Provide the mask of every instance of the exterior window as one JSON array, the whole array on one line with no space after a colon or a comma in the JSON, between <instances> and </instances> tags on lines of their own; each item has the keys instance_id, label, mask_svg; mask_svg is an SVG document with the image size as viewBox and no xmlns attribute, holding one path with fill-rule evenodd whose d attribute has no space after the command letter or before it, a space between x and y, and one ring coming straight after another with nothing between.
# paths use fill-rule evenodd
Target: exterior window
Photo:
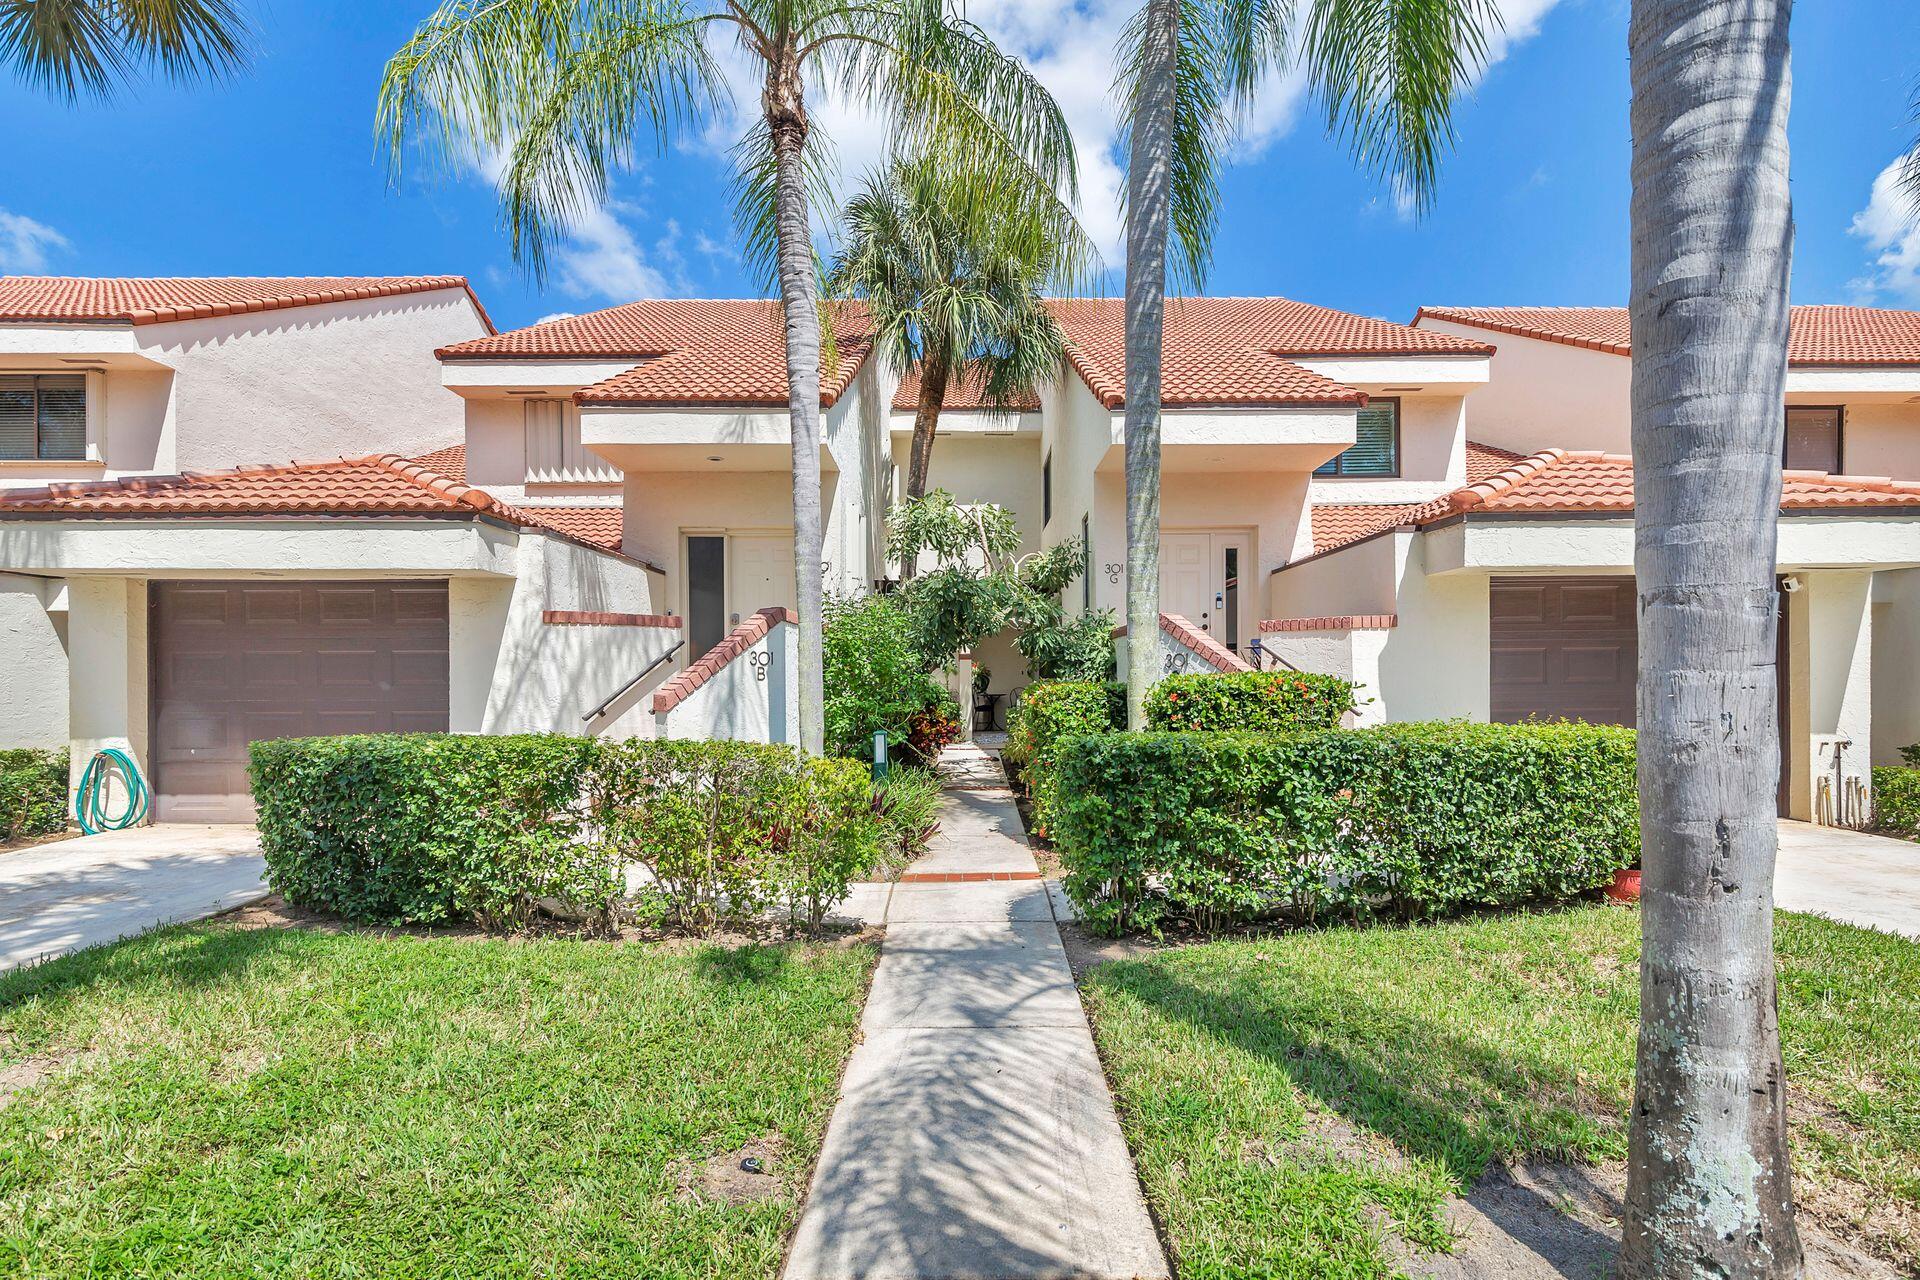
<instances>
[{"instance_id":1,"label":"exterior window","mask_svg":"<svg viewBox=\"0 0 1920 1280\"><path fill-rule=\"evenodd\" d=\"M78 460L86 457L86 381L84 375L0 375L0 460Z\"/></svg>"},{"instance_id":2,"label":"exterior window","mask_svg":"<svg viewBox=\"0 0 1920 1280\"><path fill-rule=\"evenodd\" d=\"M1794 406L1787 408L1783 462L1785 469L1838 473L1842 471L1843 410L1839 407Z\"/></svg>"},{"instance_id":3,"label":"exterior window","mask_svg":"<svg viewBox=\"0 0 1920 1280\"><path fill-rule=\"evenodd\" d=\"M687 536L686 541L688 572L688 633L691 646L687 656L689 664L713 648L727 634L725 564L725 538L721 536Z\"/></svg>"},{"instance_id":4,"label":"exterior window","mask_svg":"<svg viewBox=\"0 0 1920 1280\"><path fill-rule=\"evenodd\" d=\"M1400 401L1396 398L1374 398L1356 414L1356 444L1315 470L1314 475L1325 477L1396 477L1400 474L1399 451Z\"/></svg>"},{"instance_id":5,"label":"exterior window","mask_svg":"<svg viewBox=\"0 0 1920 1280\"><path fill-rule=\"evenodd\" d=\"M603 483L619 480L620 471L581 445L579 416L568 401L556 399L529 399L524 403L526 468L528 482L540 483Z\"/></svg>"},{"instance_id":6,"label":"exterior window","mask_svg":"<svg viewBox=\"0 0 1920 1280\"><path fill-rule=\"evenodd\" d=\"M1043 472L1042 476L1043 488L1043 528L1050 523L1052 503L1051 480L1051 453L1049 452L1043 460Z\"/></svg>"}]
</instances>

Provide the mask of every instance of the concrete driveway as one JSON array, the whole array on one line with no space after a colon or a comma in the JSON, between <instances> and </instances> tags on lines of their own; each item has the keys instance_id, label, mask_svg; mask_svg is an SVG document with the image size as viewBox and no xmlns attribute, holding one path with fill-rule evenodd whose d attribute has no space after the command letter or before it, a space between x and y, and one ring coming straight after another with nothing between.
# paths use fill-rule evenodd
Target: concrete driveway
<instances>
[{"instance_id":1,"label":"concrete driveway","mask_svg":"<svg viewBox=\"0 0 1920 1280\"><path fill-rule=\"evenodd\" d=\"M1920 844L1838 828L1822 827L1802 822L1782 821L1775 888L1776 906L1920 939Z\"/></svg>"},{"instance_id":2,"label":"concrete driveway","mask_svg":"<svg viewBox=\"0 0 1920 1280\"><path fill-rule=\"evenodd\" d=\"M137 934L165 923L194 919L247 903L265 895L264 865L253 826L166 825L101 834L0 854L0 972L55 955Z\"/></svg>"}]
</instances>

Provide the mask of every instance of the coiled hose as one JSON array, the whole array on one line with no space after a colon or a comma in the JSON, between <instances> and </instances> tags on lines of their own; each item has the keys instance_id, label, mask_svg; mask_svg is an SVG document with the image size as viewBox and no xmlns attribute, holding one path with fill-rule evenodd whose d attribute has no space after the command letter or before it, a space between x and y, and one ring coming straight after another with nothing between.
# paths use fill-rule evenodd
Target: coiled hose
<instances>
[{"instance_id":1,"label":"coiled hose","mask_svg":"<svg viewBox=\"0 0 1920 1280\"><path fill-rule=\"evenodd\" d=\"M140 822L147 813L149 798L147 787L131 757L124 750L109 747L96 753L82 775L75 801L76 816L84 833L91 834L124 829ZM117 815L107 813L107 780L116 771L122 777L126 796L125 810Z\"/></svg>"}]
</instances>

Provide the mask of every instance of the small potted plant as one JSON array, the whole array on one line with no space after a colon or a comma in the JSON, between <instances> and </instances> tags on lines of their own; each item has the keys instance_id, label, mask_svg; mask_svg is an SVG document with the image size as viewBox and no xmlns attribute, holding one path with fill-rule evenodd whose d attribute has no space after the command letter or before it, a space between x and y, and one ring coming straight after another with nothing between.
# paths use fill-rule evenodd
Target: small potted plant
<instances>
[{"instance_id":1,"label":"small potted plant","mask_svg":"<svg viewBox=\"0 0 1920 1280\"><path fill-rule=\"evenodd\" d=\"M1622 903L1637 902L1641 896L1642 871L1637 857L1629 867L1616 870L1605 890L1605 896L1611 901Z\"/></svg>"}]
</instances>

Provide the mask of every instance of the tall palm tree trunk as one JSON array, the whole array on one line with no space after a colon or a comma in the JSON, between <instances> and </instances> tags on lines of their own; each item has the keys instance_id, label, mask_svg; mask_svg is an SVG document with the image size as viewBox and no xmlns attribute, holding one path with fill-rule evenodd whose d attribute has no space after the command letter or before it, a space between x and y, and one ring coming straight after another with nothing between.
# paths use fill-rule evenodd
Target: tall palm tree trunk
<instances>
[{"instance_id":1,"label":"tall palm tree trunk","mask_svg":"<svg viewBox=\"0 0 1920 1280\"><path fill-rule=\"evenodd\" d=\"M1787 140L1790 0L1634 0L1630 29L1632 92L1632 438L1636 491L1636 572L1640 605L1639 772L1644 874L1641 1012L1622 1272L1629 1277L1771 1278L1801 1275L1802 1255L1791 1202L1772 928L1777 776L1775 574L1792 237Z\"/></svg>"},{"instance_id":2,"label":"tall palm tree trunk","mask_svg":"<svg viewBox=\"0 0 1920 1280\"><path fill-rule=\"evenodd\" d=\"M1132 126L1128 186L1125 310L1126 377L1124 419L1127 531L1128 728L1145 729L1145 695L1159 676L1159 587L1162 352L1176 82L1179 0L1149 0Z\"/></svg>"},{"instance_id":3,"label":"tall palm tree trunk","mask_svg":"<svg viewBox=\"0 0 1920 1280\"><path fill-rule=\"evenodd\" d=\"M770 59L763 104L776 158L777 263L784 311L792 455L795 587L799 648L799 735L801 748L811 757L824 754L823 530L821 466L821 329L802 154L808 131L800 66L796 51L788 47Z\"/></svg>"},{"instance_id":4,"label":"tall palm tree trunk","mask_svg":"<svg viewBox=\"0 0 1920 1280\"><path fill-rule=\"evenodd\" d=\"M912 499L924 496L929 478L931 458L939 419L951 371L944 358L929 347L922 361L921 381L913 428L907 493Z\"/></svg>"}]
</instances>

